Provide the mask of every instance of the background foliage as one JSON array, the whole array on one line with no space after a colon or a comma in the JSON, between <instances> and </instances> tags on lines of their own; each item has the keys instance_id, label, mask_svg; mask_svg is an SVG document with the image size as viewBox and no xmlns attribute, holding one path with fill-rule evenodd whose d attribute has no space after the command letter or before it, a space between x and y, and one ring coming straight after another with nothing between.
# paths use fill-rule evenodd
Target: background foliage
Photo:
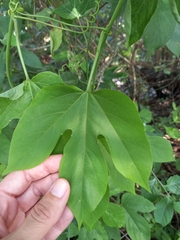
<instances>
[{"instance_id":1,"label":"background foliage","mask_svg":"<svg viewBox=\"0 0 180 240\"><path fill-rule=\"evenodd\" d=\"M135 240L162 239L179 239L180 210L179 191L180 178L179 173L180 169L179 142L180 106L179 60L180 48L180 6L178 0L161 0L147 1L125 0L81 1L77 0L59 1L10 1L3 0L0 6L0 127L0 172L2 177L11 171L33 167L43 161L49 154L64 153L59 175L68 179L71 185L71 195L68 203L75 216L74 221L58 239L131 239ZM174 151L174 160L172 146Z\"/></svg>"}]
</instances>

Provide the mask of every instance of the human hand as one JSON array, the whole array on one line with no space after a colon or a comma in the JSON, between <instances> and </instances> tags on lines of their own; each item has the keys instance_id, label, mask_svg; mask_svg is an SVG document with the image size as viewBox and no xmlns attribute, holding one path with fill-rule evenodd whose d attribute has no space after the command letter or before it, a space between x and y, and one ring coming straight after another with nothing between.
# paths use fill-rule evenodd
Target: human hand
<instances>
[{"instance_id":1,"label":"human hand","mask_svg":"<svg viewBox=\"0 0 180 240\"><path fill-rule=\"evenodd\" d=\"M73 215L66 205L70 191L70 187L68 183L65 179L59 179L58 172L60 161L62 157L61 155L52 155L44 162L38 166L29 170L13 172L6 176L0 184L0 239L7 240L16 240L14 239L22 240L26 239L31 240L39 240L43 239L52 240L56 239L64 230L69 225L73 218Z\"/></svg>"}]
</instances>

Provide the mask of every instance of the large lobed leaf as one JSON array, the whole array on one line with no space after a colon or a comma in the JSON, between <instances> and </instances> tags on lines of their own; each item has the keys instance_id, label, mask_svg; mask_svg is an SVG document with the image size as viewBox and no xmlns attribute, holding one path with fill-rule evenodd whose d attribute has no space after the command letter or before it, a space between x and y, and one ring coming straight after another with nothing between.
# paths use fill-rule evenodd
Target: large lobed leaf
<instances>
[{"instance_id":1,"label":"large lobed leaf","mask_svg":"<svg viewBox=\"0 0 180 240\"><path fill-rule=\"evenodd\" d=\"M69 205L78 221L79 225L86 220L88 215L94 211L107 192L108 178L108 169L107 164L103 156L98 138L101 135L106 139L112 160L117 170L126 178L143 186L144 188L149 189L148 184L148 180L152 166L152 162L150 148L144 132L144 129L134 105L129 98L120 92L109 90L102 90L92 93L84 92L77 88L63 85L47 86L39 91L33 101L23 115L14 133L10 150L8 167L5 172L6 174L12 171L34 167L44 161L44 159L50 155L57 143L61 135L67 130L71 130L72 134L64 149L64 154L60 168L60 176L65 178L71 183L71 193L69 201Z\"/></svg>"}]
</instances>

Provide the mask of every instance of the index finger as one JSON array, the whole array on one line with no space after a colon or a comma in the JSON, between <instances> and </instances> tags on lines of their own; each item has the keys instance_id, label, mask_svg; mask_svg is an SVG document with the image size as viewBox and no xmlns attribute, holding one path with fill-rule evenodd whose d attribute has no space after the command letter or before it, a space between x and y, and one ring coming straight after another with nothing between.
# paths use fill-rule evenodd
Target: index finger
<instances>
[{"instance_id":1,"label":"index finger","mask_svg":"<svg viewBox=\"0 0 180 240\"><path fill-rule=\"evenodd\" d=\"M15 197L20 195L29 187L32 182L43 178L49 175L50 174L58 172L59 167L61 158L62 158L62 155L51 155L41 164L36 167L33 168L28 170L20 171L13 172L6 176L0 184L0 191L6 192L5 193Z\"/></svg>"}]
</instances>

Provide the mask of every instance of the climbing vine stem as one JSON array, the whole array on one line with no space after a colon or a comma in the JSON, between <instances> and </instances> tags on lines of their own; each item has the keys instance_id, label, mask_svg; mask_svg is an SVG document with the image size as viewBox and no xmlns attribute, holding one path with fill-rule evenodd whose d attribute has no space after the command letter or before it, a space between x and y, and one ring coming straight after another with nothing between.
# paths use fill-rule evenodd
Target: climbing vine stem
<instances>
[{"instance_id":1,"label":"climbing vine stem","mask_svg":"<svg viewBox=\"0 0 180 240\"><path fill-rule=\"evenodd\" d=\"M10 63L10 54L11 42L13 30L13 27L14 25L12 16L10 16L10 20L8 33L8 37L6 51L6 73L9 84L11 88L13 88L13 84L11 76Z\"/></svg>"},{"instance_id":2,"label":"climbing vine stem","mask_svg":"<svg viewBox=\"0 0 180 240\"><path fill-rule=\"evenodd\" d=\"M115 20L116 20L121 8L124 1L125 0L119 0L119 1L111 18L108 25L106 26L105 30L102 31L100 37L98 44L95 58L93 64L90 74L89 81L88 79L88 84L86 90L87 91L91 92L94 87L95 82L98 68L99 60L100 62L100 57L106 41L108 35L109 35Z\"/></svg>"},{"instance_id":3,"label":"climbing vine stem","mask_svg":"<svg viewBox=\"0 0 180 240\"><path fill-rule=\"evenodd\" d=\"M26 68L22 54L21 48L20 46L19 35L18 26L17 19L13 18L14 24L15 33L16 39L16 43L18 51L18 52L20 59L23 69L26 79L27 80L29 80L29 76Z\"/></svg>"}]
</instances>

